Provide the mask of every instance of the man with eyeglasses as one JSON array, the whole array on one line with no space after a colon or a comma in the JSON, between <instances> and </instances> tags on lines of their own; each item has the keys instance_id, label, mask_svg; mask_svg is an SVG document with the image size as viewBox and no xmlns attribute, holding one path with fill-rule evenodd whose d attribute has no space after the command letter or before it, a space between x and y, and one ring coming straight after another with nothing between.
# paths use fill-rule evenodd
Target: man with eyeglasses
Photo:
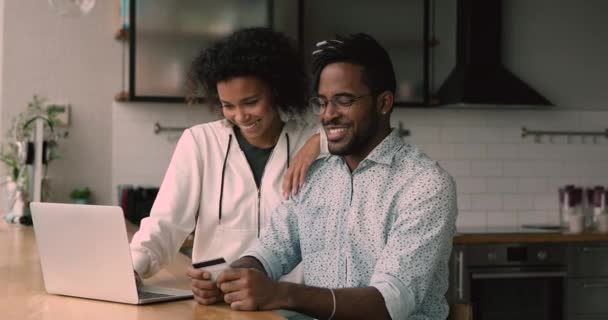
<instances>
[{"instance_id":1,"label":"man with eyeglasses","mask_svg":"<svg viewBox=\"0 0 608 320\"><path fill-rule=\"evenodd\" d=\"M327 135L329 151L332 155L319 159L310 167L305 186L276 209L267 228L255 244L218 277L217 283L221 292L208 291L209 295L224 294L224 300L237 310L289 309L320 319L445 319L449 313L445 296L448 283L448 263L457 210L455 184L450 176L417 148L402 141L397 132L390 128L390 116L393 106L396 83L391 61L386 51L370 36L363 33L318 43L313 56L314 88L318 94L309 101L319 115ZM303 261L306 285L277 282L278 278L296 266Z\"/></svg>"}]
</instances>

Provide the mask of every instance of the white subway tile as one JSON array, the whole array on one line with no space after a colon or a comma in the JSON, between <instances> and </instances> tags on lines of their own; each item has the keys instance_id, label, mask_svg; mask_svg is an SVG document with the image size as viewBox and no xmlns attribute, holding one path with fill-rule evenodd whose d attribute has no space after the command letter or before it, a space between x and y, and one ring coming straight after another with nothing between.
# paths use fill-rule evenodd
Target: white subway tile
<instances>
[{"instance_id":1,"label":"white subway tile","mask_svg":"<svg viewBox=\"0 0 608 320\"><path fill-rule=\"evenodd\" d=\"M471 161L471 176L482 177L498 177L503 175L503 166L502 161L486 160L482 161Z\"/></svg>"},{"instance_id":2,"label":"white subway tile","mask_svg":"<svg viewBox=\"0 0 608 320\"><path fill-rule=\"evenodd\" d=\"M391 117L391 125L394 127L398 126L399 121L401 121L405 127L416 125L427 125L431 123L432 116L429 116L432 114L431 110L405 109L407 108L394 108Z\"/></svg>"},{"instance_id":3,"label":"white subway tile","mask_svg":"<svg viewBox=\"0 0 608 320\"><path fill-rule=\"evenodd\" d=\"M516 194L504 194L503 197L503 206L504 210L516 210L520 211L527 210L531 210L534 208L533 201L533 197L528 195Z\"/></svg>"},{"instance_id":4,"label":"white subway tile","mask_svg":"<svg viewBox=\"0 0 608 320\"><path fill-rule=\"evenodd\" d=\"M584 112L580 112L581 127L586 130L593 131L604 131L608 126L608 112L604 111L586 111Z\"/></svg>"},{"instance_id":5,"label":"white subway tile","mask_svg":"<svg viewBox=\"0 0 608 320\"><path fill-rule=\"evenodd\" d=\"M546 159L548 160L563 159L565 154L567 153L562 146L535 143L533 144L524 144L519 146L519 150L518 154L520 159L529 160L541 160Z\"/></svg>"},{"instance_id":6,"label":"white subway tile","mask_svg":"<svg viewBox=\"0 0 608 320\"><path fill-rule=\"evenodd\" d=\"M466 211L471 210L471 194L468 194L458 193L457 198L457 203L459 212L460 211Z\"/></svg>"},{"instance_id":7,"label":"white subway tile","mask_svg":"<svg viewBox=\"0 0 608 320\"><path fill-rule=\"evenodd\" d=\"M538 211L557 211L559 208L559 201L557 193L549 195L536 195L534 198L534 209Z\"/></svg>"},{"instance_id":8,"label":"white subway tile","mask_svg":"<svg viewBox=\"0 0 608 320\"><path fill-rule=\"evenodd\" d=\"M439 162L442 168L443 168L454 177L462 177L471 175L471 165L470 161L464 160L440 160Z\"/></svg>"},{"instance_id":9,"label":"white subway tile","mask_svg":"<svg viewBox=\"0 0 608 320\"><path fill-rule=\"evenodd\" d=\"M472 125L481 126L486 126L486 118L480 110L471 110L461 109L457 110L453 109L444 109L439 113L435 114L436 117L435 120L439 124L445 126L468 126Z\"/></svg>"},{"instance_id":10,"label":"white subway tile","mask_svg":"<svg viewBox=\"0 0 608 320\"><path fill-rule=\"evenodd\" d=\"M422 126L404 126L404 129L409 129L411 134L408 138L411 142L415 144L428 143L440 143L440 127Z\"/></svg>"},{"instance_id":11,"label":"white subway tile","mask_svg":"<svg viewBox=\"0 0 608 320\"><path fill-rule=\"evenodd\" d=\"M435 160L450 160L454 159L454 151L456 145L450 144L435 144L432 143L428 144L420 144L418 145L421 150L430 157Z\"/></svg>"},{"instance_id":12,"label":"white subway tile","mask_svg":"<svg viewBox=\"0 0 608 320\"><path fill-rule=\"evenodd\" d=\"M560 162L552 161L504 161L504 176L515 177L546 177L559 176L562 174L562 170L563 166Z\"/></svg>"},{"instance_id":13,"label":"white subway tile","mask_svg":"<svg viewBox=\"0 0 608 320\"><path fill-rule=\"evenodd\" d=\"M478 227L487 227L487 214L484 212L474 212L462 211L464 212L459 212L457 217L456 224L457 228Z\"/></svg>"},{"instance_id":14,"label":"white subway tile","mask_svg":"<svg viewBox=\"0 0 608 320\"><path fill-rule=\"evenodd\" d=\"M601 172L601 168L604 164L599 162L577 161L565 161L563 164L563 170L560 175L566 177L580 177L599 176L603 176L606 172Z\"/></svg>"},{"instance_id":15,"label":"white subway tile","mask_svg":"<svg viewBox=\"0 0 608 320\"><path fill-rule=\"evenodd\" d=\"M492 211L487 211L487 223L488 227L514 227L518 226L517 218L518 216L516 212L507 211L509 212L499 211L496 212Z\"/></svg>"},{"instance_id":16,"label":"white subway tile","mask_svg":"<svg viewBox=\"0 0 608 320\"><path fill-rule=\"evenodd\" d=\"M486 121L487 125L492 126L501 127L524 123L529 116L530 116L530 112L522 110L496 110L490 114L486 115Z\"/></svg>"},{"instance_id":17,"label":"white subway tile","mask_svg":"<svg viewBox=\"0 0 608 320\"><path fill-rule=\"evenodd\" d=\"M458 193L483 193L487 191L485 181L483 178L475 178L459 177L455 177L456 185Z\"/></svg>"},{"instance_id":18,"label":"white subway tile","mask_svg":"<svg viewBox=\"0 0 608 320\"><path fill-rule=\"evenodd\" d=\"M502 137L500 132L493 128L481 127L443 127L441 131L441 143L498 143L502 142Z\"/></svg>"},{"instance_id":19,"label":"white subway tile","mask_svg":"<svg viewBox=\"0 0 608 320\"><path fill-rule=\"evenodd\" d=\"M529 144L534 143L533 137L522 137L522 127L504 127L495 129L501 133L503 143L524 144Z\"/></svg>"},{"instance_id":20,"label":"white subway tile","mask_svg":"<svg viewBox=\"0 0 608 320\"><path fill-rule=\"evenodd\" d=\"M518 179L517 191L521 193L541 193L551 191L548 187L548 178L531 178L523 177Z\"/></svg>"},{"instance_id":21,"label":"white subway tile","mask_svg":"<svg viewBox=\"0 0 608 320\"><path fill-rule=\"evenodd\" d=\"M531 112L522 119L521 125L529 130L578 130L580 123L580 116L579 112L573 111L559 111L544 110L540 111L535 111Z\"/></svg>"},{"instance_id":22,"label":"white subway tile","mask_svg":"<svg viewBox=\"0 0 608 320\"><path fill-rule=\"evenodd\" d=\"M551 177L549 178L548 179L548 188L549 192L555 192L555 194L557 194L559 189L567 185L573 185L582 186L586 185L585 180L587 180L583 177Z\"/></svg>"},{"instance_id":23,"label":"white subway tile","mask_svg":"<svg viewBox=\"0 0 608 320\"><path fill-rule=\"evenodd\" d=\"M473 194L471 197L471 207L473 211L490 210L495 211L502 210L503 206L503 200L501 195L497 194Z\"/></svg>"},{"instance_id":24,"label":"white subway tile","mask_svg":"<svg viewBox=\"0 0 608 320\"><path fill-rule=\"evenodd\" d=\"M487 146L484 144L454 144L454 159L485 159L487 156Z\"/></svg>"},{"instance_id":25,"label":"white subway tile","mask_svg":"<svg viewBox=\"0 0 608 320\"><path fill-rule=\"evenodd\" d=\"M487 147L487 159L496 159L507 160L512 159L514 160L519 158L519 145L515 144L488 144Z\"/></svg>"},{"instance_id":26,"label":"white subway tile","mask_svg":"<svg viewBox=\"0 0 608 320\"><path fill-rule=\"evenodd\" d=\"M546 213L544 212L525 211L523 212L518 212L517 215L518 221L518 225L531 224L547 224L548 222L548 217Z\"/></svg>"},{"instance_id":27,"label":"white subway tile","mask_svg":"<svg viewBox=\"0 0 608 320\"><path fill-rule=\"evenodd\" d=\"M547 212L545 213L546 217L546 222L547 224L556 225L560 225L561 223L561 218L559 212L553 211L549 212Z\"/></svg>"},{"instance_id":28,"label":"white subway tile","mask_svg":"<svg viewBox=\"0 0 608 320\"><path fill-rule=\"evenodd\" d=\"M519 178L507 178L499 177L501 178L492 177L490 178L486 178L486 182L487 192L496 193L514 193L518 191L518 184Z\"/></svg>"}]
</instances>

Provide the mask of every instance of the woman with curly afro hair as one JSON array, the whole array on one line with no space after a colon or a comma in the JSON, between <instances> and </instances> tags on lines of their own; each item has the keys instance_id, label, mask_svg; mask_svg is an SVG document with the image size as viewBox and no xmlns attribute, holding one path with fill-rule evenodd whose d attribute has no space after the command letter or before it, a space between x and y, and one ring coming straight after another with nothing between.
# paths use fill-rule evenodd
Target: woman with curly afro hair
<instances>
[{"instance_id":1,"label":"woman with curly afro hair","mask_svg":"<svg viewBox=\"0 0 608 320\"><path fill-rule=\"evenodd\" d=\"M188 235L195 231L192 260L198 262L219 258L225 259L228 264L238 258L260 234L270 218L271 212L291 190L295 193L302 182L307 168L320 153L327 153L326 137L318 124L312 125L306 123L301 116L307 112L308 79L302 60L291 39L281 33L265 28L251 28L238 31L201 52L192 64L189 74L190 100L204 96L207 103L221 111L224 119L194 126L184 131L177 145L149 217L142 219L140 229L132 239L131 248L136 274L146 277L151 276L171 261ZM195 298L199 303L209 304L223 299L218 289L213 296L204 296L198 288L215 285L211 273L203 269L188 269ZM301 271L295 270L286 279L292 281L301 281ZM290 175L282 182L289 167Z\"/></svg>"}]
</instances>

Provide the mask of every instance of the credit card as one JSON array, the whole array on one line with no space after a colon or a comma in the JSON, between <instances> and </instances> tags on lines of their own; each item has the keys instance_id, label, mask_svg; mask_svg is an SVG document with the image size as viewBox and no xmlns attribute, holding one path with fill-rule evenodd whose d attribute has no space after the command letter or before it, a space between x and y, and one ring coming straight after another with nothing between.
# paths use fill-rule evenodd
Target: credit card
<instances>
[{"instance_id":1,"label":"credit card","mask_svg":"<svg viewBox=\"0 0 608 320\"><path fill-rule=\"evenodd\" d=\"M216 281L218 276L221 272L229 267L229 265L224 258L216 258L212 259L193 263L193 268L199 269L203 269L211 273L211 280Z\"/></svg>"}]
</instances>

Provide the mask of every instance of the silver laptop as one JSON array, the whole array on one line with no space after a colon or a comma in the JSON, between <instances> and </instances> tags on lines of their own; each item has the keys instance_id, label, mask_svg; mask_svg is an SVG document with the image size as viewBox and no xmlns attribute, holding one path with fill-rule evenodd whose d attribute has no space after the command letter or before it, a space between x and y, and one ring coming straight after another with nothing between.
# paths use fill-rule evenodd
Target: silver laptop
<instances>
[{"instance_id":1,"label":"silver laptop","mask_svg":"<svg viewBox=\"0 0 608 320\"><path fill-rule=\"evenodd\" d=\"M135 279L123 212L120 207L113 206L84 205L49 203L32 203L30 205L45 287L47 293L133 304L144 304L165 301L192 298L192 291L148 286L137 287Z\"/></svg>"}]
</instances>

